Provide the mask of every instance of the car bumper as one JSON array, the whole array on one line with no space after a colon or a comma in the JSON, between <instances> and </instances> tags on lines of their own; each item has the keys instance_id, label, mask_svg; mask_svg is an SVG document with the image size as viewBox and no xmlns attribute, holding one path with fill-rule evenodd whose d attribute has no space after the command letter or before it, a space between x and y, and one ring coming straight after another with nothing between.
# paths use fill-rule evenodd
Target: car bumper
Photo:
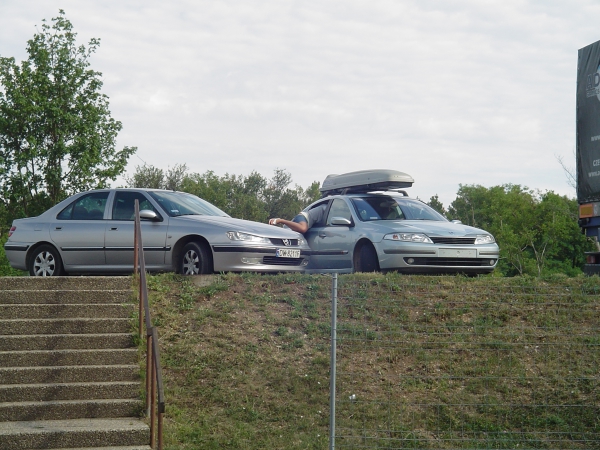
<instances>
[{"instance_id":1,"label":"car bumper","mask_svg":"<svg viewBox=\"0 0 600 450\"><path fill-rule=\"evenodd\" d=\"M496 244L463 246L422 244L418 243L401 243L390 241L383 241L378 248L380 270L396 270L409 273L438 273L442 272L453 273L459 272L470 273L491 273L495 268L499 258L499 249Z\"/></svg>"},{"instance_id":2,"label":"car bumper","mask_svg":"<svg viewBox=\"0 0 600 450\"><path fill-rule=\"evenodd\" d=\"M308 264L310 255L310 249L306 248L296 249L301 251L299 258L277 256L277 248L269 247L252 247L220 246L212 246L213 254L213 265L216 272L226 271L237 272L243 272L247 271L258 272L303 272Z\"/></svg>"},{"instance_id":3,"label":"car bumper","mask_svg":"<svg viewBox=\"0 0 600 450\"><path fill-rule=\"evenodd\" d=\"M13 242L7 242L4 246L5 253L11 267L16 269L23 270L27 270L26 261L27 252L31 246L31 243Z\"/></svg>"}]
</instances>

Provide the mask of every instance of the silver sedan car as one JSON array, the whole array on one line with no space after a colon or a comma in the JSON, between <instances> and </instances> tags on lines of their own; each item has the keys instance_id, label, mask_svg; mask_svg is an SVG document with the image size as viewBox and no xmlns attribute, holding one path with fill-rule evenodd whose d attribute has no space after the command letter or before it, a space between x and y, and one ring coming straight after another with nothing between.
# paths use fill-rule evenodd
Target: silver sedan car
<instances>
[{"instance_id":1,"label":"silver sedan car","mask_svg":"<svg viewBox=\"0 0 600 450\"><path fill-rule=\"evenodd\" d=\"M225 271L284 272L304 270L309 261L310 249L301 234L260 223L233 218L211 204L191 194L161 190L137 189L106 189L79 193L61 202L39 216L15 220L4 248L11 266L17 269L26 270L33 276L54 276L69 273L108 273L133 272L134 212L135 199L139 201L146 268L150 271L173 271L184 274L202 274Z\"/></svg>"},{"instance_id":2,"label":"silver sedan car","mask_svg":"<svg viewBox=\"0 0 600 450\"><path fill-rule=\"evenodd\" d=\"M305 236L313 251L307 272L364 272L392 270L409 273L454 273L479 274L493 272L499 257L499 249L493 236L484 230L450 221L422 202L394 192L363 192L331 195L310 205L305 211L315 208L326 208L322 221L309 229Z\"/></svg>"}]
</instances>

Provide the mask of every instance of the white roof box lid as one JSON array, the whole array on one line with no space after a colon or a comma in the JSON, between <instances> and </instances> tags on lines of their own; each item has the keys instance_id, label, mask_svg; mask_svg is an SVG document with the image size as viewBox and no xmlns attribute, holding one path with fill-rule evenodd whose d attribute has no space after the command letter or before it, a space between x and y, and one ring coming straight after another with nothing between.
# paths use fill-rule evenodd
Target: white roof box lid
<instances>
[{"instance_id":1,"label":"white roof box lid","mask_svg":"<svg viewBox=\"0 0 600 450\"><path fill-rule=\"evenodd\" d=\"M341 193L356 193L374 191L379 190L383 191L387 190L411 187L415 180L409 175L405 173L393 170L383 169L376 169L374 170L364 170L338 175L332 174L327 176L319 190L323 196Z\"/></svg>"}]
</instances>

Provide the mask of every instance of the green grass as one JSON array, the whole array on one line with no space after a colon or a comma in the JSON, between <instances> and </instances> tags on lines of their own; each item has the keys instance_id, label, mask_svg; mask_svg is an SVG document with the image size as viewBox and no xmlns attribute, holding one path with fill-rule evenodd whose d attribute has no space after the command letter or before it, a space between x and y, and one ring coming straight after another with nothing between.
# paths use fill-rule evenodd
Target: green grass
<instances>
[{"instance_id":1,"label":"green grass","mask_svg":"<svg viewBox=\"0 0 600 450\"><path fill-rule=\"evenodd\" d=\"M595 297L600 291L599 278L510 279L359 274L338 277L338 325L337 448L365 445L375 448L600 448L599 392L597 370L600 364L600 311ZM192 278L166 274L149 277L151 309L159 332L166 390L165 449L322 449L328 446L329 429L330 276L233 274L215 275L207 286L197 286Z\"/></svg>"}]
</instances>

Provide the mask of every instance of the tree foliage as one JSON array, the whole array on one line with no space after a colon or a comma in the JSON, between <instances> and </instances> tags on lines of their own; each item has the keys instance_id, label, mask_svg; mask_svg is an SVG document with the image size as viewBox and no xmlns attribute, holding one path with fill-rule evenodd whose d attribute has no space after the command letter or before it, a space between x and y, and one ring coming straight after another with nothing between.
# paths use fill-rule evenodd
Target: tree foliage
<instances>
[{"instance_id":1,"label":"tree foliage","mask_svg":"<svg viewBox=\"0 0 600 450\"><path fill-rule=\"evenodd\" d=\"M165 171L150 165L137 166L134 175L125 178L130 187L161 188L179 190L196 195L208 201L234 217L261 222L265 222L272 217L292 218L306 206L320 198L319 183L315 181L306 190L299 186L291 187L292 181L291 175L283 169L276 169L272 178L268 179L255 171L246 176L226 174L220 177L210 170L204 173L188 173L186 164L177 165L172 169Z\"/></svg>"},{"instance_id":2,"label":"tree foliage","mask_svg":"<svg viewBox=\"0 0 600 450\"><path fill-rule=\"evenodd\" d=\"M573 275L579 273L585 258L584 252L594 248L593 244L581 233L577 221L578 204L575 199L570 199L552 192L540 193L518 185L509 184L488 188L477 185L460 185L456 198L449 207L448 215L453 219L458 219L466 224L487 230L495 236L501 251L500 269L504 275L530 275L539 276L554 272L561 272Z\"/></svg>"},{"instance_id":3,"label":"tree foliage","mask_svg":"<svg viewBox=\"0 0 600 450\"><path fill-rule=\"evenodd\" d=\"M115 140L123 125L110 116L108 97L100 92L102 86L101 73L90 69L89 59L99 46L99 39L91 39L87 47L76 45L76 35L63 10L50 24L43 21L41 29L27 44L28 59L18 65L13 57L0 57L0 177L2 199L8 211L8 218L36 215L69 195L87 189L104 187L124 171L129 156L135 152L135 148L126 147L119 151L115 150Z\"/></svg>"},{"instance_id":4,"label":"tree foliage","mask_svg":"<svg viewBox=\"0 0 600 450\"><path fill-rule=\"evenodd\" d=\"M445 216L446 216L447 212L444 206L440 200L439 199L438 195L436 194L430 198L430 201L426 203L429 206L441 214Z\"/></svg>"},{"instance_id":5,"label":"tree foliage","mask_svg":"<svg viewBox=\"0 0 600 450\"><path fill-rule=\"evenodd\" d=\"M185 178L187 174L187 164L176 164L173 168L169 168L165 171L145 163L141 166L136 166L136 170L132 176L125 176L125 180L130 187L157 189L181 190Z\"/></svg>"}]
</instances>

